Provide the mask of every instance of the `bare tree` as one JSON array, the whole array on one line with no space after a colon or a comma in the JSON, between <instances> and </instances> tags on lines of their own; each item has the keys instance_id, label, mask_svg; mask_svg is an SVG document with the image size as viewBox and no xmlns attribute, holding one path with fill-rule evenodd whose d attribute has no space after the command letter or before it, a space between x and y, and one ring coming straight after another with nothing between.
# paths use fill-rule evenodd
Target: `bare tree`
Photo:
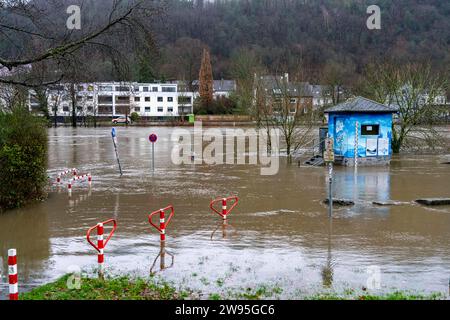
<instances>
[{"instance_id":1,"label":"bare tree","mask_svg":"<svg viewBox=\"0 0 450 320\"><path fill-rule=\"evenodd\" d=\"M341 63L334 61L327 61L323 69L323 73L322 80L326 85L331 96L333 105L339 104L341 102L345 100L344 89L344 84L349 84L351 79L354 77L354 70L355 68L353 64L349 62L345 62Z\"/></svg>"},{"instance_id":2,"label":"bare tree","mask_svg":"<svg viewBox=\"0 0 450 320\"><path fill-rule=\"evenodd\" d=\"M65 93L65 91L64 86L60 85L54 85L49 87L49 91L50 91L49 95L50 99L50 106L53 116L53 122L55 129L57 126L57 118L58 110L62 100Z\"/></svg>"},{"instance_id":3,"label":"bare tree","mask_svg":"<svg viewBox=\"0 0 450 320\"><path fill-rule=\"evenodd\" d=\"M233 53L231 60L231 73L233 77L237 82L237 87L238 109L245 113L250 114L255 110L251 108L254 95L254 88L255 74L263 74L263 69L262 64L259 58L254 51L252 51L246 48L242 48Z\"/></svg>"},{"instance_id":4,"label":"bare tree","mask_svg":"<svg viewBox=\"0 0 450 320\"><path fill-rule=\"evenodd\" d=\"M260 119L258 122L260 126L265 128L268 134L271 129L279 129L283 138L286 149L286 154L288 159L288 163L292 163L292 156L303 146L309 142L313 128L314 120L314 114L312 108L306 104L304 99L305 93L305 88L300 84L289 83L285 77L281 81L277 79L274 87L267 91L263 82L260 77L257 82L256 105ZM268 140L269 151L272 141Z\"/></svg>"},{"instance_id":5,"label":"bare tree","mask_svg":"<svg viewBox=\"0 0 450 320\"><path fill-rule=\"evenodd\" d=\"M101 52L110 58L117 67L118 61L126 56L120 52L121 45L130 47L139 45L141 49L150 49L154 47L153 37L151 33L149 21L160 12L160 7L150 0L70 0L32 0L28 1L18 0L9 0L0 2L0 40L5 43L9 43L15 50L0 50L0 66L10 71L25 66L33 67L39 63L51 63L54 68L44 77L29 77L25 72L15 76L0 76L0 83L19 85L30 87L43 86L58 82L66 76L67 65L75 64L74 57L84 51L94 50L96 52ZM80 5L83 24L81 30L69 30L66 26L66 20L68 16L65 11L69 5ZM97 13L94 17L91 12Z\"/></svg>"},{"instance_id":6,"label":"bare tree","mask_svg":"<svg viewBox=\"0 0 450 320\"><path fill-rule=\"evenodd\" d=\"M439 136L432 126L432 121L435 115L439 110L436 106L436 98L441 95L445 94L449 84L447 75L449 70L444 70L444 72L434 72L429 64L421 64L411 63L401 66L388 62L384 63L372 64L367 67L365 74L366 78L362 89L362 93L373 100L398 107L398 113L394 122L393 127L392 147L394 153L399 153L404 144L408 138L422 139L422 141L428 141L427 145L432 145L437 142Z\"/></svg>"},{"instance_id":7,"label":"bare tree","mask_svg":"<svg viewBox=\"0 0 450 320\"><path fill-rule=\"evenodd\" d=\"M28 98L28 92L22 87L14 86L12 85L0 84L0 111L11 111L15 106L20 105L25 105Z\"/></svg>"},{"instance_id":8,"label":"bare tree","mask_svg":"<svg viewBox=\"0 0 450 320\"><path fill-rule=\"evenodd\" d=\"M164 48L164 55L167 61L161 66L161 71L171 77L175 77L178 79L184 79L190 92L195 92L195 81L198 80L201 60L203 49L207 46L199 40L186 37L183 37L176 40L174 44L169 45Z\"/></svg>"}]
</instances>

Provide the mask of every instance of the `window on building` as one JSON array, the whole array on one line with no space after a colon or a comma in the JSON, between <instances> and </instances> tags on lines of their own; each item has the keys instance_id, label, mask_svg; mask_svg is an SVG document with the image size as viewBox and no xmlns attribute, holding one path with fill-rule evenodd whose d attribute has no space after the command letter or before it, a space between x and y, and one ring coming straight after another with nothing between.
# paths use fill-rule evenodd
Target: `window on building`
<instances>
[{"instance_id":1,"label":"window on building","mask_svg":"<svg viewBox=\"0 0 450 320\"><path fill-rule=\"evenodd\" d=\"M163 107L158 107L157 110L159 112L163 112Z\"/></svg>"},{"instance_id":2,"label":"window on building","mask_svg":"<svg viewBox=\"0 0 450 320\"><path fill-rule=\"evenodd\" d=\"M168 112L173 112L173 107L168 107Z\"/></svg>"},{"instance_id":3,"label":"window on building","mask_svg":"<svg viewBox=\"0 0 450 320\"><path fill-rule=\"evenodd\" d=\"M143 92L148 92L149 90L149 88L147 87L143 87Z\"/></svg>"},{"instance_id":4,"label":"window on building","mask_svg":"<svg viewBox=\"0 0 450 320\"><path fill-rule=\"evenodd\" d=\"M139 86L135 86L134 89L135 92L139 92L140 90Z\"/></svg>"},{"instance_id":5,"label":"window on building","mask_svg":"<svg viewBox=\"0 0 450 320\"><path fill-rule=\"evenodd\" d=\"M140 112L140 107L135 107L134 110L136 112Z\"/></svg>"},{"instance_id":6,"label":"window on building","mask_svg":"<svg viewBox=\"0 0 450 320\"><path fill-rule=\"evenodd\" d=\"M136 102L140 102L140 97L135 97L134 100Z\"/></svg>"},{"instance_id":7,"label":"window on building","mask_svg":"<svg viewBox=\"0 0 450 320\"><path fill-rule=\"evenodd\" d=\"M158 92L158 87L152 87L152 91L154 92Z\"/></svg>"},{"instance_id":8,"label":"window on building","mask_svg":"<svg viewBox=\"0 0 450 320\"><path fill-rule=\"evenodd\" d=\"M130 97L128 96L116 96L116 102L118 103L122 103L120 104L127 103L127 105L130 101Z\"/></svg>"},{"instance_id":9,"label":"window on building","mask_svg":"<svg viewBox=\"0 0 450 320\"><path fill-rule=\"evenodd\" d=\"M124 92L129 91L129 87L123 86L116 86L115 89L116 92Z\"/></svg>"},{"instance_id":10,"label":"window on building","mask_svg":"<svg viewBox=\"0 0 450 320\"><path fill-rule=\"evenodd\" d=\"M82 107L78 107L76 108L77 112L82 112L83 110L83 108Z\"/></svg>"},{"instance_id":11,"label":"window on building","mask_svg":"<svg viewBox=\"0 0 450 320\"><path fill-rule=\"evenodd\" d=\"M178 103L181 104L191 104L191 97L181 96L179 97L178 98Z\"/></svg>"},{"instance_id":12,"label":"window on building","mask_svg":"<svg viewBox=\"0 0 450 320\"><path fill-rule=\"evenodd\" d=\"M89 101L93 101L93 96L88 96L87 99Z\"/></svg>"},{"instance_id":13,"label":"window on building","mask_svg":"<svg viewBox=\"0 0 450 320\"><path fill-rule=\"evenodd\" d=\"M176 92L176 88L174 87L162 87L162 92Z\"/></svg>"},{"instance_id":14,"label":"window on building","mask_svg":"<svg viewBox=\"0 0 450 320\"><path fill-rule=\"evenodd\" d=\"M94 107L90 106L88 108L87 106L87 110L90 112L93 112L93 108Z\"/></svg>"},{"instance_id":15,"label":"window on building","mask_svg":"<svg viewBox=\"0 0 450 320\"><path fill-rule=\"evenodd\" d=\"M157 100L159 102L163 102L163 97L158 97Z\"/></svg>"},{"instance_id":16,"label":"window on building","mask_svg":"<svg viewBox=\"0 0 450 320\"><path fill-rule=\"evenodd\" d=\"M99 90L102 91L111 91L113 90L112 86L99 86Z\"/></svg>"},{"instance_id":17,"label":"window on building","mask_svg":"<svg viewBox=\"0 0 450 320\"><path fill-rule=\"evenodd\" d=\"M145 107L145 112L151 112L151 108L149 107Z\"/></svg>"},{"instance_id":18,"label":"window on building","mask_svg":"<svg viewBox=\"0 0 450 320\"><path fill-rule=\"evenodd\" d=\"M84 86L83 85L79 85L78 87L77 85L77 91L83 91L84 90Z\"/></svg>"},{"instance_id":19,"label":"window on building","mask_svg":"<svg viewBox=\"0 0 450 320\"><path fill-rule=\"evenodd\" d=\"M69 112L69 107L68 106L64 106L63 109L64 112Z\"/></svg>"},{"instance_id":20,"label":"window on building","mask_svg":"<svg viewBox=\"0 0 450 320\"><path fill-rule=\"evenodd\" d=\"M173 97L168 97L167 100L169 102L173 102Z\"/></svg>"},{"instance_id":21,"label":"window on building","mask_svg":"<svg viewBox=\"0 0 450 320\"><path fill-rule=\"evenodd\" d=\"M115 113L118 114L129 114L130 112L130 108L127 106L116 106L115 109Z\"/></svg>"},{"instance_id":22,"label":"window on building","mask_svg":"<svg viewBox=\"0 0 450 320\"><path fill-rule=\"evenodd\" d=\"M100 104L104 103L102 104L111 104L113 101L113 97L111 96L99 96L98 99L98 103Z\"/></svg>"},{"instance_id":23,"label":"window on building","mask_svg":"<svg viewBox=\"0 0 450 320\"><path fill-rule=\"evenodd\" d=\"M83 97L81 96L77 96L76 99L78 101L82 101Z\"/></svg>"},{"instance_id":24,"label":"window on building","mask_svg":"<svg viewBox=\"0 0 450 320\"><path fill-rule=\"evenodd\" d=\"M379 135L379 125L362 125L361 128L361 135Z\"/></svg>"},{"instance_id":25,"label":"window on building","mask_svg":"<svg viewBox=\"0 0 450 320\"><path fill-rule=\"evenodd\" d=\"M145 97L145 102L150 102L151 101L150 97Z\"/></svg>"},{"instance_id":26,"label":"window on building","mask_svg":"<svg viewBox=\"0 0 450 320\"><path fill-rule=\"evenodd\" d=\"M98 109L98 113L101 114L111 114L112 112L112 106L99 106Z\"/></svg>"}]
</instances>

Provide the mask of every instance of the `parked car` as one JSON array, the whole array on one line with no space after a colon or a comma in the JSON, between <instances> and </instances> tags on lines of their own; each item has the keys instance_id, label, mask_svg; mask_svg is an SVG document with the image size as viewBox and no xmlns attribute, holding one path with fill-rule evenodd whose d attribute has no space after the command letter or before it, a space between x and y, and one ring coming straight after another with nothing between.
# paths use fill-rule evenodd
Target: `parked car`
<instances>
[{"instance_id":1,"label":"parked car","mask_svg":"<svg viewBox=\"0 0 450 320\"><path fill-rule=\"evenodd\" d=\"M131 122L131 121L130 117L120 116L118 117L113 119L112 122L112 123L117 124L130 124Z\"/></svg>"}]
</instances>

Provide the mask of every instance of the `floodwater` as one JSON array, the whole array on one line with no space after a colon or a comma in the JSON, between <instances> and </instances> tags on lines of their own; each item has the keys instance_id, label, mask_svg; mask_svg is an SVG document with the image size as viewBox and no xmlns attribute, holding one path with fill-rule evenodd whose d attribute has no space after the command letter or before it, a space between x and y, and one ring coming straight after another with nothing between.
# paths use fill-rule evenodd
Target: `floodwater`
<instances>
[{"instance_id":1,"label":"floodwater","mask_svg":"<svg viewBox=\"0 0 450 320\"><path fill-rule=\"evenodd\" d=\"M226 294L229 289L242 290L266 286L267 291L273 291L274 297L295 298L329 290L341 291L347 288L361 289L368 286L368 280L379 279L380 287L368 290L375 293L396 289L448 293L450 273L450 206L426 207L414 204L413 200L422 197L450 197L450 166L441 163L446 159L441 156L403 156L393 160L390 167L359 168L357 173L351 168L335 168L335 197L355 199L354 207L334 208L332 223L328 218L327 207L321 203L327 194L327 170L323 168L289 166L281 159L279 174L272 176L261 176L258 165L176 165L172 163L170 135L173 128L118 128L118 144L124 175L119 175L109 128L67 128L49 129L49 176L52 183L60 170L76 167L81 173L92 173L93 183L90 189L85 185L75 185L70 198L65 187L53 187L47 201L18 210L9 211L0 215L0 265L2 273L0 296L5 299L7 293L6 262L7 248L18 248L19 290L24 291L52 280L79 267L90 274L97 266L96 252L85 240L87 228L112 217L118 220L118 228L105 250L105 265L112 274L150 275L150 271L180 287L203 292L202 299L215 292ZM170 204L175 207L175 215L167 228L166 253L162 272L160 258L152 266L160 251L159 234L148 223L147 214ZM211 212L208 205L213 198L237 194L240 202L231 214L224 233L220 216ZM160 137L155 146L155 173L151 169L151 147L147 137L153 131ZM373 205L372 201L400 200L401 205L385 207ZM370 273L379 269L380 273Z\"/></svg>"}]
</instances>

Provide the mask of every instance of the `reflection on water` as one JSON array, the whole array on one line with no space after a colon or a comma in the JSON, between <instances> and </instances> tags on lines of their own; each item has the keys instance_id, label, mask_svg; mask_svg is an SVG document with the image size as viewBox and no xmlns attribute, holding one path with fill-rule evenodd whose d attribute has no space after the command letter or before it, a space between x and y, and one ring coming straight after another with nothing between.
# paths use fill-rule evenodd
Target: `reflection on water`
<instances>
[{"instance_id":1,"label":"reflection on water","mask_svg":"<svg viewBox=\"0 0 450 320\"><path fill-rule=\"evenodd\" d=\"M389 167L368 167L364 168L358 168L356 171L352 168L341 168L341 170L336 170L335 173L333 190L336 198L350 199L355 202L355 206L349 210L349 214L373 214L375 211L367 211L368 207L372 207L373 201L381 202L385 202L391 199L390 190L390 177L391 173ZM377 214L389 214L389 209L386 207L378 206L375 210Z\"/></svg>"},{"instance_id":2,"label":"reflection on water","mask_svg":"<svg viewBox=\"0 0 450 320\"><path fill-rule=\"evenodd\" d=\"M56 173L66 168L75 168L93 175L92 188L74 188L70 198L65 187L53 189L48 201L0 215L0 246L5 270L7 248L18 248L19 285L22 290L55 279L77 265L87 271L96 268L96 258L85 238L87 229L98 222L113 218L118 220L118 229L105 250L105 263L108 271L146 276L155 260L154 272L168 280L206 294L255 286L262 284L284 288L281 297L297 297L330 288L338 290L348 287L363 288L367 282L367 267L379 266L381 270L381 291L393 288L447 292L450 260L448 253L450 242L450 207L429 208L414 204L412 200L421 197L449 197L450 171L438 156L394 158L390 167L374 168L359 168L356 176L353 169L335 167L334 191L335 197L355 199L355 206L335 209L331 226L323 199L327 198L327 170L323 168L288 166L281 160L278 176L260 176L260 167L244 165L209 166L205 165L174 165L170 160L170 128L129 128L117 129L119 149L124 176L119 175L109 128L100 129L49 129L49 176L53 179ZM174 205L176 213L168 228L165 254L162 258L159 235L150 228L147 218L149 213L168 204ZM226 225L218 224L217 216L209 208L210 201L225 194L237 194L241 200ZM151 146L147 139L149 132L154 132L160 137L155 147L155 174L151 173ZM386 207L373 205L372 201L400 200L406 204ZM0 289L3 298L7 291L7 282L4 276ZM174 264L168 252L178 259Z\"/></svg>"},{"instance_id":3,"label":"reflection on water","mask_svg":"<svg viewBox=\"0 0 450 320\"><path fill-rule=\"evenodd\" d=\"M18 257L18 267L20 270L21 281L20 286L21 290L26 289L31 285L37 283L44 278L42 275L48 272L48 269L52 267L49 260L51 252L49 228L48 212L49 208L45 203L31 208L27 208L20 211L11 211L0 215L0 247L2 258L1 268L2 282L0 288L1 295L6 297L8 280L7 277L8 268L7 261L7 250L15 247L20 254Z\"/></svg>"},{"instance_id":4,"label":"reflection on water","mask_svg":"<svg viewBox=\"0 0 450 320\"><path fill-rule=\"evenodd\" d=\"M221 238L224 239L228 238L234 235L236 235L237 231L232 225L228 223L228 219L223 219L217 226L211 234L211 240L215 240L217 234L220 229L221 231Z\"/></svg>"},{"instance_id":5,"label":"reflection on water","mask_svg":"<svg viewBox=\"0 0 450 320\"><path fill-rule=\"evenodd\" d=\"M174 255L167 251L165 247L165 242L161 242L160 245L160 250L153 263L150 269L150 275L153 275L166 269L172 268L174 264ZM169 265L166 265L166 255L170 257L170 261ZM160 261L159 268L159 270L156 270L155 267L156 265L158 260Z\"/></svg>"},{"instance_id":6,"label":"reflection on water","mask_svg":"<svg viewBox=\"0 0 450 320\"><path fill-rule=\"evenodd\" d=\"M326 263L323 267L321 272L322 276L322 283L325 288L331 288L333 283L333 270L332 249L332 219L329 219L328 238L328 247Z\"/></svg>"}]
</instances>

